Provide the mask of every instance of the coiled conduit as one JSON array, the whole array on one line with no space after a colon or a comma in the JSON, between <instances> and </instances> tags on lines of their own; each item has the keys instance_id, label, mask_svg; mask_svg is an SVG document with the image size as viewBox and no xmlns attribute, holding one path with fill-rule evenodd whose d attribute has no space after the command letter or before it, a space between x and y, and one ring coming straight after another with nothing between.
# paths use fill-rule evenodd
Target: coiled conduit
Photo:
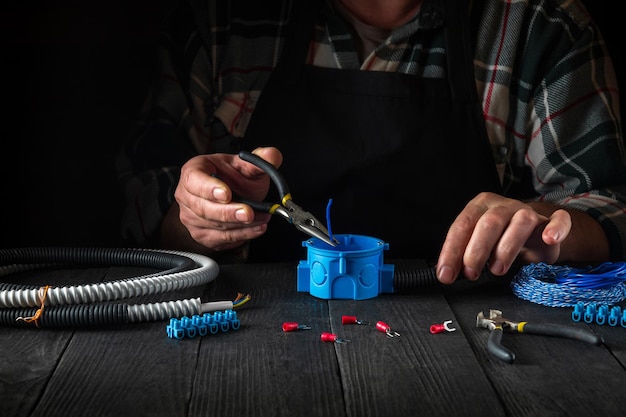
<instances>
[{"instance_id":1,"label":"coiled conduit","mask_svg":"<svg viewBox=\"0 0 626 417\"><path fill-rule=\"evenodd\" d=\"M0 283L0 324L16 326L33 326L32 322L22 319L35 317L42 307L46 310L36 321L37 327L75 327L100 326L148 321L166 320L171 317L199 314L209 311L199 298L156 303L131 305L121 302L111 302L137 297L163 293L203 285L212 281L218 276L219 268L215 261L205 256L186 252L114 248L63 248L46 247L40 248L0 249L0 277L19 271L48 266L90 265L151 267L162 271L157 273L119 280L75 286L42 288L28 285ZM212 310L232 308L232 302L222 302Z\"/></svg>"}]
</instances>

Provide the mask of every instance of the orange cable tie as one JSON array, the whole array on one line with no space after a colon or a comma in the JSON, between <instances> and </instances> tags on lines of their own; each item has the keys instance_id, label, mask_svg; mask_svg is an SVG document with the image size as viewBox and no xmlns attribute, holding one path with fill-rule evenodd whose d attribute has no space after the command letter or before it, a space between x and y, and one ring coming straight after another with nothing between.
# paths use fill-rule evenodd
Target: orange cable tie
<instances>
[{"instance_id":1,"label":"orange cable tie","mask_svg":"<svg viewBox=\"0 0 626 417\"><path fill-rule=\"evenodd\" d=\"M16 321L23 321L27 323L31 323L34 322L36 327L39 327L38 321L43 313L45 305L45 301L47 296L48 290L51 286L47 285L44 287L40 288L40 294L43 290L43 293L40 297L40 307L35 313L32 317L20 317L16 318Z\"/></svg>"}]
</instances>

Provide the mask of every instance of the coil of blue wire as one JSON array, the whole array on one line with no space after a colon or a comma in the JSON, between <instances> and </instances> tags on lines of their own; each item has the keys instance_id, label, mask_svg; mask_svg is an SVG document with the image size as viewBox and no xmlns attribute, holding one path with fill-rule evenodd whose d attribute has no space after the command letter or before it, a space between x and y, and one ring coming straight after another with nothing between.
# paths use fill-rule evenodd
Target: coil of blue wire
<instances>
[{"instance_id":1,"label":"coil of blue wire","mask_svg":"<svg viewBox=\"0 0 626 417\"><path fill-rule=\"evenodd\" d=\"M626 262L606 262L597 266L590 266L582 268L575 268L564 265L549 265L545 263L535 263L524 266L514 277L511 283L512 290L518 297L535 303L555 307L571 307L580 302L586 303L603 303L609 305L618 304L626 298Z\"/></svg>"}]
</instances>

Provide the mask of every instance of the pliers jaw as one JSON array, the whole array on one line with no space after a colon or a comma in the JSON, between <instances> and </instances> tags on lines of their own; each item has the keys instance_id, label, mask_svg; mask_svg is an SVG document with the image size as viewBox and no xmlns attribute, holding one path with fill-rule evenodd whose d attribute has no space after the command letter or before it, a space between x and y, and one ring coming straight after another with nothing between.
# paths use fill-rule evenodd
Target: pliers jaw
<instances>
[{"instance_id":1,"label":"pliers jaw","mask_svg":"<svg viewBox=\"0 0 626 417\"><path fill-rule=\"evenodd\" d=\"M297 205L291 200L291 196L288 185L278 170L272 165L260 157L249 152L243 151L238 154L241 159L258 167L268 174L275 185L281 199L280 203L255 202L238 198L239 201L249 205L257 211L268 212L271 214L279 214L299 230L313 237L315 237L334 247L340 243L337 240L331 237L327 229L311 213L307 212Z\"/></svg>"},{"instance_id":2,"label":"pliers jaw","mask_svg":"<svg viewBox=\"0 0 626 417\"><path fill-rule=\"evenodd\" d=\"M487 349L490 354L499 359L507 363L513 363L515 360L515 353L503 346L501 343L504 328L510 329L508 321L502 318L502 313L498 310L490 310L487 318L482 311L477 314L476 326L486 328L491 331L487 344Z\"/></svg>"},{"instance_id":3,"label":"pliers jaw","mask_svg":"<svg viewBox=\"0 0 626 417\"><path fill-rule=\"evenodd\" d=\"M288 222L292 224L299 230L313 237L315 237L334 247L338 245L339 241L333 237L331 237L326 227L314 216L300 207L291 200L287 200L283 202L283 206L276 206L273 213L278 214L285 218Z\"/></svg>"}]
</instances>

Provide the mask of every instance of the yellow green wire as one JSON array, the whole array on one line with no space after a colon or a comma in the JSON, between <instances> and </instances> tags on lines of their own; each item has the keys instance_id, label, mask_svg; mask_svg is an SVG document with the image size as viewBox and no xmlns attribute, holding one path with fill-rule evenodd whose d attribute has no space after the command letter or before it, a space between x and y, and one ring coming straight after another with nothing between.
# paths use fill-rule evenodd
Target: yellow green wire
<instances>
[{"instance_id":1,"label":"yellow green wire","mask_svg":"<svg viewBox=\"0 0 626 417\"><path fill-rule=\"evenodd\" d=\"M233 301L233 309L238 308L249 301L252 297L248 294L244 296L244 294L240 293L239 292L237 296Z\"/></svg>"}]
</instances>

